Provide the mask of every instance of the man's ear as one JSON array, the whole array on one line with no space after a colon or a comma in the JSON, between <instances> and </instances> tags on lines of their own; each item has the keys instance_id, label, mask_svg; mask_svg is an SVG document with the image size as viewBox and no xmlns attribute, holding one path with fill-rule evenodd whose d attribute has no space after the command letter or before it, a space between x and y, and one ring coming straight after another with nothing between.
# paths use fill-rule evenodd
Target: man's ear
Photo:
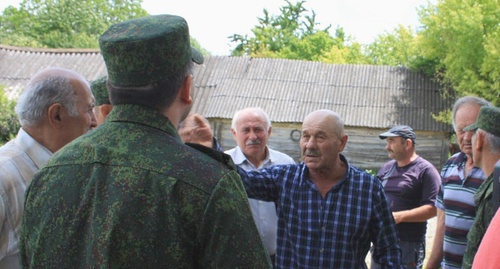
<instances>
[{"instance_id":1,"label":"man's ear","mask_svg":"<svg viewBox=\"0 0 500 269\"><path fill-rule=\"evenodd\" d=\"M188 75L185 79L183 85L179 94L181 99L186 105L190 105L192 104L192 100L190 95L192 83L194 83L193 81L193 77L192 75Z\"/></svg>"},{"instance_id":2,"label":"man's ear","mask_svg":"<svg viewBox=\"0 0 500 269\"><path fill-rule=\"evenodd\" d=\"M346 144L347 146L348 136L344 134L340 139L340 143L341 143L339 148L339 152L342 152L345 148Z\"/></svg>"},{"instance_id":3,"label":"man's ear","mask_svg":"<svg viewBox=\"0 0 500 269\"><path fill-rule=\"evenodd\" d=\"M474 145L475 143L475 147L479 153L480 152L481 152L483 148L484 140L485 138L484 133L478 131L477 130L475 136L476 136L475 140L476 138Z\"/></svg>"},{"instance_id":4,"label":"man's ear","mask_svg":"<svg viewBox=\"0 0 500 269\"><path fill-rule=\"evenodd\" d=\"M234 139L236 140L236 129L235 131L232 127L230 130Z\"/></svg>"},{"instance_id":5,"label":"man's ear","mask_svg":"<svg viewBox=\"0 0 500 269\"><path fill-rule=\"evenodd\" d=\"M408 138L408 139L405 140L405 144L407 148L412 148L414 145L412 140Z\"/></svg>"},{"instance_id":6,"label":"man's ear","mask_svg":"<svg viewBox=\"0 0 500 269\"><path fill-rule=\"evenodd\" d=\"M111 111L112 111L113 107L113 105L109 104L104 104L99 107L99 108L101 115L102 113L103 118L106 118Z\"/></svg>"},{"instance_id":7,"label":"man's ear","mask_svg":"<svg viewBox=\"0 0 500 269\"><path fill-rule=\"evenodd\" d=\"M47 111L49 124L53 127L58 129L60 128L62 124L62 120L64 116L63 114L65 109L61 104L57 103L55 103L50 106Z\"/></svg>"}]
</instances>

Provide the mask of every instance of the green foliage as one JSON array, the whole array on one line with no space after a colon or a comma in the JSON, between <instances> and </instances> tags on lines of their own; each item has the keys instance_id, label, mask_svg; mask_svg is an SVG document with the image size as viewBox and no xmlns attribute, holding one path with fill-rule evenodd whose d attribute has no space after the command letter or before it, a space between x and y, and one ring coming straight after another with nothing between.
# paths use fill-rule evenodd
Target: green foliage
<instances>
[{"instance_id":1,"label":"green foliage","mask_svg":"<svg viewBox=\"0 0 500 269\"><path fill-rule=\"evenodd\" d=\"M420 10L420 18L424 28L419 34L419 50L420 56L415 63L415 67L427 73L431 73L444 84L451 85L459 96L468 95L480 96L492 102L496 105L500 105L500 14L498 7L498 0L480 0L476 1L468 0L441 0L435 5L430 4Z\"/></svg>"},{"instance_id":2,"label":"green foliage","mask_svg":"<svg viewBox=\"0 0 500 269\"><path fill-rule=\"evenodd\" d=\"M10 7L6 8L0 18L0 43L9 45L20 46L58 48L98 48L98 38L111 24L133 18L146 16L147 12L141 7L142 0L23 0L18 8Z\"/></svg>"},{"instance_id":3,"label":"green foliage","mask_svg":"<svg viewBox=\"0 0 500 269\"><path fill-rule=\"evenodd\" d=\"M17 116L14 110L15 106L15 101L9 100L4 92L4 88L0 86L0 145L14 138L18 131L20 127L20 125L18 121Z\"/></svg>"},{"instance_id":4,"label":"green foliage","mask_svg":"<svg viewBox=\"0 0 500 269\"><path fill-rule=\"evenodd\" d=\"M365 173L366 172L371 175L376 177L378 172L378 170L369 169L365 169Z\"/></svg>"},{"instance_id":5,"label":"green foliage","mask_svg":"<svg viewBox=\"0 0 500 269\"><path fill-rule=\"evenodd\" d=\"M436 115L432 115L433 119L437 121L437 122L448 123L446 124L451 124L452 120L452 113L451 109L446 109L448 110L441 111Z\"/></svg>"},{"instance_id":6,"label":"green foliage","mask_svg":"<svg viewBox=\"0 0 500 269\"><path fill-rule=\"evenodd\" d=\"M281 58L302 60L319 61L334 63L356 63L354 61L364 61L364 57L361 51L361 45L357 43L352 42L346 37L342 28L337 28L333 37L329 33L330 26L323 29L317 29L316 16L314 10L308 15L307 10L304 6L305 1L300 1L294 4L287 0L285 0L286 5L280 8L281 14L276 16L270 15L266 9L264 9L264 16L258 19L259 24L252 29L253 37L244 36L236 34L230 37L231 41L238 44L232 52L232 56L239 56L246 55L253 57Z\"/></svg>"},{"instance_id":7,"label":"green foliage","mask_svg":"<svg viewBox=\"0 0 500 269\"><path fill-rule=\"evenodd\" d=\"M400 25L392 31L378 36L375 41L367 46L366 54L368 59L368 63L372 64L381 65L402 66L409 67L416 56L417 48L416 42L417 38L413 31L409 27L405 27Z\"/></svg>"}]
</instances>

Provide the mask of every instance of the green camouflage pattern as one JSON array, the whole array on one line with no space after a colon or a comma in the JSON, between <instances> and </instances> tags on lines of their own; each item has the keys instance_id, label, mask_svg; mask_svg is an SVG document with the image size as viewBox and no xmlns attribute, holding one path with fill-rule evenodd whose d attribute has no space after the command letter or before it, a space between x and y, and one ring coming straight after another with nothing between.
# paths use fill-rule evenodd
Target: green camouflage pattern
<instances>
[{"instance_id":1,"label":"green camouflage pattern","mask_svg":"<svg viewBox=\"0 0 500 269\"><path fill-rule=\"evenodd\" d=\"M467 131L475 130L479 128L487 132L500 137L500 108L496 107L492 107L482 106L475 123L468 126L462 130Z\"/></svg>"},{"instance_id":2,"label":"green camouflage pattern","mask_svg":"<svg viewBox=\"0 0 500 269\"><path fill-rule=\"evenodd\" d=\"M211 157L183 144L171 122L157 111L142 106L125 104L115 106L105 123L92 132L78 138L56 153L46 166L36 174L26 193L26 200L21 232L20 251L22 268L272 268L271 262L258 234L241 179L228 163L220 163Z\"/></svg>"},{"instance_id":3,"label":"green camouflage pattern","mask_svg":"<svg viewBox=\"0 0 500 269\"><path fill-rule=\"evenodd\" d=\"M99 41L100 50L106 65L109 80L112 84L122 86L140 86L166 80L170 77L180 74L190 60L199 64L203 63L203 57L199 52L190 46L188 24L182 17L164 14L144 17L130 20L113 25L100 36Z\"/></svg>"},{"instance_id":4,"label":"green camouflage pattern","mask_svg":"<svg viewBox=\"0 0 500 269\"><path fill-rule=\"evenodd\" d=\"M91 82L91 89L94 96L96 102L96 106L99 106L105 104L111 104L110 100L109 99L109 95L108 90L106 84L107 77L103 76Z\"/></svg>"},{"instance_id":5,"label":"green camouflage pattern","mask_svg":"<svg viewBox=\"0 0 500 269\"><path fill-rule=\"evenodd\" d=\"M474 195L474 201L477 206L475 219L467 235L467 246L463 258L462 268L471 268L473 261L483 237L495 213L492 208L493 184L493 173L483 182Z\"/></svg>"}]
</instances>

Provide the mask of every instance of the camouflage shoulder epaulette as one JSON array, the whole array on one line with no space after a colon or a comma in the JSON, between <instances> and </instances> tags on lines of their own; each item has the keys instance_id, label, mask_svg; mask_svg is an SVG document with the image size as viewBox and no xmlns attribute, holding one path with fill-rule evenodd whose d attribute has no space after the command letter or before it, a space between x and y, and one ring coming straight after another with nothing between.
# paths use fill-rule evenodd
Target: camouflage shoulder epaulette
<instances>
[{"instance_id":1,"label":"camouflage shoulder epaulette","mask_svg":"<svg viewBox=\"0 0 500 269\"><path fill-rule=\"evenodd\" d=\"M184 143L188 146L199 151L204 154L207 155L212 158L221 163L229 169L231 170L235 170L236 172L236 167L231 157L231 156L228 155L221 151L198 144L192 143Z\"/></svg>"}]
</instances>

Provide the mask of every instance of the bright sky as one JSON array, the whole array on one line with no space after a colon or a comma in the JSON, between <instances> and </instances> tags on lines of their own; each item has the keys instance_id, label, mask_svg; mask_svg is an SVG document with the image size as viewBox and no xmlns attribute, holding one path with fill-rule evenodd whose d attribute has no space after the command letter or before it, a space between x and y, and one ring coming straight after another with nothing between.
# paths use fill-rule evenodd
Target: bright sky
<instances>
[{"instance_id":1,"label":"bright sky","mask_svg":"<svg viewBox=\"0 0 500 269\"><path fill-rule=\"evenodd\" d=\"M234 46L227 37L234 34L251 35L251 29L258 24L257 17L263 17L263 9L267 9L271 15L279 15L279 8L287 4L284 0L176 0L167 1L157 0L143 0L143 8L151 14L172 14L179 15L185 18L189 24L191 36L198 40L201 46L215 55L229 55L230 51ZM394 29L399 24L415 28L419 26L417 7L428 4L428 0L310 0L306 0L304 7L309 10L307 14L313 9L316 14L316 21L320 23L319 29L331 25L331 36L338 26L344 28L346 34L352 36L359 42L365 44L372 42L378 35ZM0 11L9 5L18 6L21 0L0 0ZM294 4L297 0L289 0ZM429 0L432 4L437 0Z\"/></svg>"}]
</instances>

